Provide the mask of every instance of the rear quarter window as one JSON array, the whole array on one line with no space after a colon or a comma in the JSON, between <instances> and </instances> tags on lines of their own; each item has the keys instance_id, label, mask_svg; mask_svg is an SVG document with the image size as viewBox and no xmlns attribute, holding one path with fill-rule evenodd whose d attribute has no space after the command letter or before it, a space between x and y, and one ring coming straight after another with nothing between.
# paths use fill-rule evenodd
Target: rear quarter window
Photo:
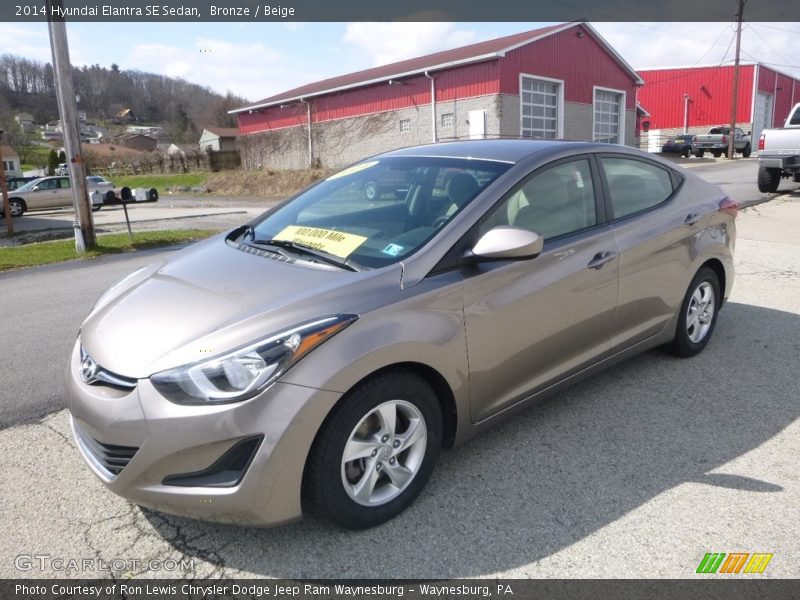
<instances>
[{"instance_id":1,"label":"rear quarter window","mask_svg":"<svg viewBox=\"0 0 800 600\"><path fill-rule=\"evenodd\" d=\"M668 170L652 164L637 160L622 158L601 157L600 161L607 183L614 220L650 209L662 203L670 197L674 191L673 180Z\"/></svg>"}]
</instances>

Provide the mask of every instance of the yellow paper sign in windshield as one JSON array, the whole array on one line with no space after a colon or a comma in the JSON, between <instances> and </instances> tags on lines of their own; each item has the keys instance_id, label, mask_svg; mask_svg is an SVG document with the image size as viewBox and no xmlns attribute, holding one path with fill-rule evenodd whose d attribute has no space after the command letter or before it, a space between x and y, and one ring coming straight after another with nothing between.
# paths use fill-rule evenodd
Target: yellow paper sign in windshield
<instances>
[{"instance_id":1,"label":"yellow paper sign in windshield","mask_svg":"<svg viewBox=\"0 0 800 600\"><path fill-rule=\"evenodd\" d=\"M348 168L344 170L334 174L327 178L328 181L347 176L367 169L379 164L379 161L368 161L370 162L361 163Z\"/></svg>"},{"instance_id":2,"label":"yellow paper sign in windshield","mask_svg":"<svg viewBox=\"0 0 800 600\"><path fill-rule=\"evenodd\" d=\"M276 240L289 241L302 246L325 252L338 257L345 258L354 252L368 238L363 236L327 229L297 226L288 226L273 238Z\"/></svg>"}]
</instances>

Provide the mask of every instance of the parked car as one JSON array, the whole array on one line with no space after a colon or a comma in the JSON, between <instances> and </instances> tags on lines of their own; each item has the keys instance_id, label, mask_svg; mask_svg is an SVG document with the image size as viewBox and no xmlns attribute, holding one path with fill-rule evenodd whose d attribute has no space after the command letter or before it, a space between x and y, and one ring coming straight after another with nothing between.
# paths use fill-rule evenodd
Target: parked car
<instances>
[{"instance_id":1,"label":"parked car","mask_svg":"<svg viewBox=\"0 0 800 600\"><path fill-rule=\"evenodd\" d=\"M793 107L788 115L783 128L773 128L763 130L758 143L758 158L759 168L757 181L759 190L763 193L772 193L777 191L781 178L792 178L796 182L800 182L800 102Z\"/></svg>"},{"instance_id":2,"label":"parked car","mask_svg":"<svg viewBox=\"0 0 800 600\"><path fill-rule=\"evenodd\" d=\"M73 203L70 178L65 176L51 176L36 179L18 188L9 194L9 204L10 212L13 217L20 217L26 212L32 210L43 210L66 207L71 207ZM109 190L113 191L113 185L100 184L87 182L93 212L99 210L102 206L104 196Z\"/></svg>"},{"instance_id":3,"label":"parked car","mask_svg":"<svg viewBox=\"0 0 800 600\"><path fill-rule=\"evenodd\" d=\"M93 175L91 176L87 176L87 182L91 184L96 184L100 186L105 186L109 189L114 189L114 184L103 177L98 175Z\"/></svg>"},{"instance_id":4,"label":"parked car","mask_svg":"<svg viewBox=\"0 0 800 600\"><path fill-rule=\"evenodd\" d=\"M78 449L93 472L110 490L140 504L204 519L270 525L316 512L347 528L365 528L391 519L409 506L425 485L443 448L450 448L530 403L631 355L663 344L683 358L702 352L713 334L719 310L732 287L736 205L721 189L667 161L621 145L537 140L480 140L412 147L382 154L317 183L248 224L209 239L134 272L103 294L83 323L70 359L67 383L72 430ZM364 182L382 179L387 171L406 171L410 189L404 202L374 204L363 196Z\"/></svg>"},{"instance_id":5,"label":"parked car","mask_svg":"<svg viewBox=\"0 0 800 600\"><path fill-rule=\"evenodd\" d=\"M35 177L7 177L6 182L8 191L12 191L17 189L27 183L38 178Z\"/></svg>"},{"instance_id":6,"label":"parked car","mask_svg":"<svg viewBox=\"0 0 800 600\"><path fill-rule=\"evenodd\" d=\"M729 146L730 127L714 127L710 129L708 134L704 134L696 135L692 145L692 149L695 156L699 158L703 157L706 151L711 152L714 157L718 158L722 155L728 156ZM734 151L741 153L744 158L748 158L751 153L750 132L745 133L744 131L737 127L734 132Z\"/></svg>"},{"instance_id":7,"label":"parked car","mask_svg":"<svg viewBox=\"0 0 800 600\"><path fill-rule=\"evenodd\" d=\"M680 154L680 155L688 158L692 151L692 144L694 140L694 136L690 134L684 134L669 138L662 148L661 152L667 154Z\"/></svg>"}]
</instances>

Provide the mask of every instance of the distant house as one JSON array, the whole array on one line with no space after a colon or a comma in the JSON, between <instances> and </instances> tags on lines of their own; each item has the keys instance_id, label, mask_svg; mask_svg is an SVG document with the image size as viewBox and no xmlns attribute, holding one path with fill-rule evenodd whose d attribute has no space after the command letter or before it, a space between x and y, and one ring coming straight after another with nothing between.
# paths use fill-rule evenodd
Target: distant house
<instances>
[{"instance_id":1,"label":"distant house","mask_svg":"<svg viewBox=\"0 0 800 600\"><path fill-rule=\"evenodd\" d=\"M209 150L216 151L237 151L236 140L239 134L238 128L209 127L204 129L200 138L199 143L201 150L205 152Z\"/></svg>"},{"instance_id":2,"label":"distant house","mask_svg":"<svg viewBox=\"0 0 800 600\"><path fill-rule=\"evenodd\" d=\"M20 113L15 116L15 120L19 125L23 132L29 133L33 131L35 127L33 116L27 113Z\"/></svg>"},{"instance_id":3,"label":"distant house","mask_svg":"<svg viewBox=\"0 0 800 600\"><path fill-rule=\"evenodd\" d=\"M116 116L118 120L123 121L137 121L134 111L130 108L126 108L119 111Z\"/></svg>"},{"instance_id":4,"label":"distant house","mask_svg":"<svg viewBox=\"0 0 800 600\"><path fill-rule=\"evenodd\" d=\"M118 136L115 140L115 143L130 149L149 152L156 150L158 142L155 138L149 136L138 134L129 133Z\"/></svg>"},{"instance_id":5,"label":"distant house","mask_svg":"<svg viewBox=\"0 0 800 600\"><path fill-rule=\"evenodd\" d=\"M3 144L5 145L0 146L0 154L1 154L6 177L22 177L23 173L21 167L20 159L15 150L11 146Z\"/></svg>"}]
</instances>

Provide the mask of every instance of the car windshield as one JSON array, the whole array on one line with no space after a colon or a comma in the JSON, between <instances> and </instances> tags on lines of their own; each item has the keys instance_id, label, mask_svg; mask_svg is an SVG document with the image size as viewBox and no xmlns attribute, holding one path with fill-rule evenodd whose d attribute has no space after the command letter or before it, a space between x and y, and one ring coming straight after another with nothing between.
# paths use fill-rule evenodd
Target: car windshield
<instances>
[{"instance_id":1,"label":"car windshield","mask_svg":"<svg viewBox=\"0 0 800 600\"><path fill-rule=\"evenodd\" d=\"M25 192L31 191L41 180L41 179L36 179L25 184L16 189L15 191L20 193Z\"/></svg>"},{"instance_id":2,"label":"car windshield","mask_svg":"<svg viewBox=\"0 0 800 600\"><path fill-rule=\"evenodd\" d=\"M491 161L429 157L389 157L369 160L355 165L333 175L262 218L245 236L242 242L265 247L276 246L283 252L314 253L330 262L353 268L375 268L398 262L421 247L429 240L488 185L512 165L506 163Z\"/></svg>"}]
</instances>

